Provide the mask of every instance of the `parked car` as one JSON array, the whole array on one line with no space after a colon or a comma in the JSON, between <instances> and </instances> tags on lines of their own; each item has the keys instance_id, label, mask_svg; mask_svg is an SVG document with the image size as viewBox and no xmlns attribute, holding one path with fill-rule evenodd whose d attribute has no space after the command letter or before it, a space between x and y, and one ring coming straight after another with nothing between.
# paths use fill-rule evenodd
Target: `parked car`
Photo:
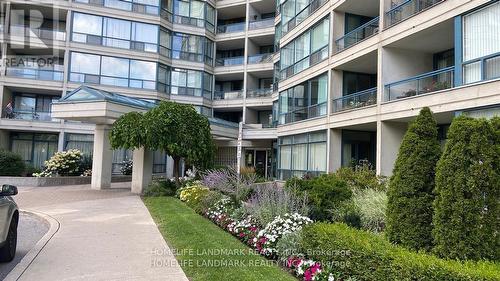
<instances>
[{"instance_id":1,"label":"parked car","mask_svg":"<svg viewBox=\"0 0 500 281\"><path fill-rule=\"evenodd\" d=\"M9 262L13 260L15 256L17 243L17 229L19 217L19 212L18 207L14 201L11 196L17 195L18 191L16 186L8 185L2 185L0 192L0 262Z\"/></svg>"}]
</instances>

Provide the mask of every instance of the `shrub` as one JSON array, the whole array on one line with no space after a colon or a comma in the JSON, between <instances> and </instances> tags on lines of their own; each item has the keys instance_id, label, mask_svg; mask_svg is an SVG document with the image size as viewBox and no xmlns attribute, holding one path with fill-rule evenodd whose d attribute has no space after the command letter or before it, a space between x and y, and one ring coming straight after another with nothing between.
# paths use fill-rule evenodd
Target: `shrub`
<instances>
[{"instance_id":1,"label":"shrub","mask_svg":"<svg viewBox=\"0 0 500 281\"><path fill-rule=\"evenodd\" d=\"M438 138L437 125L429 108L423 108L418 116L410 125L403 139L390 182L388 191L387 224L386 234L391 242L413 249L422 249L429 250L432 246L432 206L436 164L440 156L441 150Z\"/></svg>"},{"instance_id":2,"label":"shrub","mask_svg":"<svg viewBox=\"0 0 500 281\"><path fill-rule=\"evenodd\" d=\"M376 190L372 189L366 189L364 190L355 191L352 199L355 207L359 214L361 226L363 229L368 230L374 232L380 232L384 230L386 222L386 218L387 196L385 191Z\"/></svg>"},{"instance_id":3,"label":"shrub","mask_svg":"<svg viewBox=\"0 0 500 281\"><path fill-rule=\"evenodd\" d=\"M365 231L353 229L343 224L316 223L302 228L302 245L311 258L324 264L332 264L336 274L353 277L357 280L397 280L442 281L474 281L499 280L500 265L487 262L462 262L440 259L434 256L422 253L417 253L398 246L393 245L380 236Z\"/></svg>"},{"instance_id":4,"label":"shrub","mask_svg":"<svg viewBox=\"0 0 500 281\"><path fill-rule=\"evenodd\" d=\"M224 196L219 200L211 207L206 211L206 216L211 220L221 227L227 229L230 224L233 223L233 219L229 215L232 211L234 207L230 198L226 196Z\"/></svg>"},{"instance_id":5,"label":"shrub","mask_svg":"<svg viewBox=\"0 0 500 281\"><path fill-rule=\"evenodd\" d=\"M122 175L132 175L133 169L133 160L126 160L121 162L122 166L120 167L120 171Z\"/></svg>"},{"instance_id":6,"label":"shrub","mask_svg":"<svg viewBox=\"0 0 500 281\"><path fill-rule=\"evenodd\" d=\"M289 257L295 256L296 257L304 255L304 251L301 248L301 230L299 230L294 232L285 234L281 237L276 244L276 254L280 262L284 262L288 261Z\"/></svg>"},{"instance_id":7,"label":"shrub","mask_svg":"<svg viewBox=\"0 0 500 281\"><path fill-rule=\"evenodd\" d=\"M194 185L187 186L181 189L180 192L180 200L183 201L194 210L199 213L203 212L203 207L202 202L203 198L208 194L209 190L209 189L205 187L200 184L192 184Z\"/></svg>"},{"instance_id":8,"label":"shrub","mask_svg":"<svg viewBox=\"0 0 500 281\"><path fill-rule=\"evenodd\" d=\"M254 240L256 250L260 253L267 256L273 257L277 254L276 245L278 241L283 235L294 232L299 231L303 226L307 224L312 223L312 220L307 217L301 215L297 213L291 214L286 214L282 216L278 216L263 229L259 232L257 236Z\"/></svg>"},{"instance_id":9,"label":"shrub","mask_svg":"<svg viewBox=\"0 0 500 281\"><path fill-rule=\"evenodd\" d=\"M339 169L335 173L339 179L344 180L351 189L352 190L370 189L379 190L385 190L386 188L387 182L386 178L381 176L377 176L375 171L369 162L363 160L360 164L353 167L343 167Z\"/></svg>"},{"instance_id":10,"label":"shrub","mask_svg":"<svg viewBox=\"0 0 500 281\"><path fill-rule=\"evenodd\" d=\"M56 152L49 160L45 161L45 165L44 170L40 173L33 175L39 177L65 176L77 176L84 172L80 170L82 158L82 154L79 150L75 149L71 149L71 150L59 152Z\"/></svg>"},{"instance_id":11,"label":"shrub","mask_svg":"<svg viewBox=\"0 0 500 281\"><path fill-rule=\"evenodd\" d=\"M245 243L251 246L255 245L254 244L254 239L257 235L259 230L256 220L251 216L247 216L246 218L239 220L235 220L227 226L228 231L237 237Z\"/></svg>"},{"instance_id":12,"label":"shrub","mask_svg":"<svg viewBox=\"0 0 500 281\"><path fill-rule=\"evenodd\" d=\"M215 191L209 190L203 197L201 201L201 207L203 212L205 212L211 208L213 206L219 201L224 198L224 195L221 193L217 191Z\"/></svg>"},{"instance_id":13,"label":"shrub","mask_svg":"<svg viewBox=\"0 0 500 281\"><path fill-rule=\"evenodd\" d=\"M9 151L4 150L0 150L0 176L21 176L25 170L25 164L20 155L17 154Z\"/></svg>"},{"instance_id":14,"label":"shrub","mask_svg":"<svg viewBox=\"0 0 500 281\"><path fill-rule=\"evenodd\" d=\"M32 164L27 164L25 165L25 169L23 175L23 176L30 177L34 176L32 175L34 174L41 173L42 170L33 166Z\"/></svg>"},{"instance_id":15,"label":"shrub","mask_svg":"<svg viewBox=\"0 0 500 281\"><path fill-rule=\"evenodd\" d=\"M265 184L256 187L254 194L246 205L247 211L250 214L258 221L261 226L265 226L279 216L283 216L287 213L298 213L302 215L307 215L308 211L307 202L307 197L302 194L296 194L279 187L274 184Z\"/></svg>"},{"instance_id":16,"label":"shrub","mask_svg":"<svg viewBox=\"0 0 500 281\"><path fill-rule=\"evenodd\" d=\"M499 204L500 192L500 178L498 167L499 163L495 143L496 136L492 125L484 119L476 119L462 116L454 119L449 130L444 153L437 165L436 187L435 191L436 197L434 204L435 211L433 220L435 227L433 231L435 246L434 251L440 256L448 258L471 259L500 259L500 235L498 231L500 227L500 208Z\"/></svg>"},{"instance_id":17,"label":"shrub","mask_svg":"<svg viewBox=\"0 0 500 281\"><path fill-rule=\"evenodd\" d=\"M239 176L234 169L228 168L229 169L209 170L203 174L202 179L203 185L211 189L216 190L231 197L235 202L246 201L250 196L253 190L252 185L256 182L257 178L255 173L243 173Z\"/></svg>"},{"instance_id":18,"label":"shrub","mask_svg":"<svg viewBox=\"0 0 500 281\"><path fill-rule=\"evenodd\" d=\"M177 190L177 186L175 182L168 179L160 179L156 180L152 180L154 181L152 183L148 185L144 192L144 196L152 197L165 196L175 196Z\"/></svg>"},{"instance_id":19,"label":"shrub","mask_svg":"<svg viewBox=\"0 0 500 281\"><path fill-rule=\"evenodd\" d=\"M298 179L294 179L286 184L287 189L292 190L296 193L306 193L309 201L310 209L309 215L312 219L321 221L332 220L332 213L336 206L342 204L340 203L351 198L352 192L348 187L345 181L341 180L334 174L323 174L319 176L311 179L306 179L302 180Z\"/></svg>"}]
</instances>

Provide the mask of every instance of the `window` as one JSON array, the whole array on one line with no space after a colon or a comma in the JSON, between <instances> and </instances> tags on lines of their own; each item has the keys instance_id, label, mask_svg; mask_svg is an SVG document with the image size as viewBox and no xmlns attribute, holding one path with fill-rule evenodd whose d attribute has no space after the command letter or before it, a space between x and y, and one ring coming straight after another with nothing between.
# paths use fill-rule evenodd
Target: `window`
<instances>
[{"instance_id":1,"label":"window","mask_svg":"<svg viewBox=\"0 0 500 281\"><path fill-rule=\"evenodd\" d=\"M55 152L57 152L58 144L58 134L43 134L21 133L11 133L10 137L11 145L11 151L20 155L24 161L28 164L40 169L43 167L45 161L52 157Z\"/></svg>"},{"instance_id":2,"label":"window","mask_svg":"<svg viewBox=\"0 0 500 281\"><path fill-rule=\"evenodd\" d=\"M463 59L464 63L463 70L463 79L465 84L483 80L496 78L500 77L500 2L496 2L488 6L463 17Z\"/></svg>"},{"instance_id":3,"label":"window","mask_svg":"<svg viewBox=\"0 0 500 281\"><path fill-rule=\"evenodd\" d=\"M94 139L93 135L85 134L65 134L65 139L66 137L64 149L67 150L73 149L77 149L82 152L83 155L86 155L92 157L93 153L93 139Z\"/></svg>"},{"instance_id":4,"label":"window","mask_svg":"<svg viewBox=\"0 0 500 281\"><path fill-rule=\"evenodd\" d=\"M127 87L149 89L156 89L157 64L153 62L149 62L129 59L72 52L71 55L70 81L74 82L103 84L123 87Z\"/></svg>"},{"instance_id":5,"label":"window","mask_svg":"<svg viewBox=\"0 0 500 281\"><path fill-rule=\"evenodd\" d=\"M327 74L323 74L280 93L279 98L279 123L282 124L290 123L307 119L326 115L327 111L328 87L328 79Z\"/></svg>"},{"instance_id":6,"label":"window","mask_svg":"<svg viewBox=\"0 0 500 281\"><path fill-rule=\"evenodd\" d=\"M204 72L193 70L189 70L176 68L172 70L172 86L171 93L181 95L202 96L206 98L211 98L211 87L213 79L212 75Z\"/></svg>"},{"instance_id":7,"label":"window","mask_svg":"<svg viewBox=\"0 0 500 281\"><path fill-rule=\"evenodd\" d=\"M326 172L327 156L327 140L326 131L319 131L306 134L282 137L278 138L279 149L278 147L279 157L278 170L280 179L284 180L293 176L300 177L307 173L317 174Z\"/></svg>"},{"instance_id":8,"label":"window","mask_svg":"<svg viewBox=\"0 0 500 281\"><path fill-rule=\"evenodd\" d=\"M281 78L285 79L304 70L313 65L327 58L328 54L329 32L329 19L325 18L317 24L289 43L281 49L280 60Z\"/></svg>"},{"instance_id":9,"label":"window","mask_svg":"<svg viewBox=\"0 0 500 281\"><path fill-rule=\"evenodd\" d=\"M214 43L210 40L204 37L199 36L180 33L175 33L172 39L173 40L172 49L172 58L177 59L199 62L205 62L210 65L212 65L213 59L213 47Z\"/></svg>"},{"instance_id":10,"label":"window","mask_svg":"<svg viewBox=\"0 0 500 281\"><path fill-rule=\"evenodd\" d=\"M158 25L141 23L106 17L102 17L79 13L73 13L72 40L77 42L100 45L111 47L127 49L132 49L149 52L158 52Z\"/></svg>"}]
</instances>

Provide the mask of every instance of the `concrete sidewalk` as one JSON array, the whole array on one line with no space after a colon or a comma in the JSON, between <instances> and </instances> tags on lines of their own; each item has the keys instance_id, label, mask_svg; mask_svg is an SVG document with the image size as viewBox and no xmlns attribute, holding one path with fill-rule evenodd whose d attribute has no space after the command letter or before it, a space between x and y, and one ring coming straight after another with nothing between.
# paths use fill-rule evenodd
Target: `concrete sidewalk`
<instances>
[{"instance_id":1,"label":"concrete sidewalk","mask_svg":"<svg viewBox=\"0 0 500 281\"><path fill-rule=\"evenodd\" d=\"M81 186L21 188L19 195L15 198L22 210L31 210L49 215L59 223L59 228L20 276L7 276L13 280L188 280L163 239L146 208L139 197L131 194L129 189L113 189L101 191L90 190L89 185ZM158 263L159 258L162 262Z\"/></svg>"}]
</instances>

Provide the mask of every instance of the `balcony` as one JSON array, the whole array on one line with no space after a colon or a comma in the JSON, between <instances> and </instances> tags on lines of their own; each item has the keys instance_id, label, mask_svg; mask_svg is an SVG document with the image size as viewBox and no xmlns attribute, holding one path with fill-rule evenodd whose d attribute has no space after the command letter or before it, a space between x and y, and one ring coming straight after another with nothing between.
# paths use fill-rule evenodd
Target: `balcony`
<instances>
[{"instance_id":1,"label":"balcony","mask_svg":"<svg viewBox=\"0 0 500 281\"><path fill-rule=\"evenodd\" d=\"M388 84L385 87L386 102L388 101L400 99L438 91L452 88L454 84L454 67L449 67L423 74L400 81Z\"/></svg>"},{"instance_id":2,"label":"balcony","mask_svg":"<svg viewBox=\"0 0 500 281\"><path fill-rule=\"evenodd\" d=\"M173 17L173 23L185 25L195 26L196 27L205 28L210 31L214 33L215 28L213 24L210 23L204 19L189 17L174 14Z\"/></svg>"},{"instance_id":3,"label":"balcony","mask_svg":"<svg viewBox=\"0 0 500 281\"><path fill-rule=\"evenodd\" d=\"M52 81L63 81L63 71L48 69L25 68L17 67L7 67L6 72L6 76L22 78L39 80Z\"/></svg>"},{"instance_id":4,"label":"balcony","mask_svg":"<svg viewBox=\"0 0 500 281\"><path fill-rule=\"evenodd\" d=\"M243 91L241 90L237 90L239 91L215 91L214 94L214 100L227 100L242 99L243 97Z\"/></svg>"},{"instance_id":5,"label":"balcony","mask_svg":"<svg viewBox=\"0 0 500 281\"><path fill-rule=\"evenodd\" d=\"M274 27L274 18L267 18L269 19L265 19L254 21L250 21L249 24L249 30L254 30L263 29L267 28Z\"/></svg>"},{"instance_id":6,"label":"balcony","mask_svg":"<svg viewBox=\"0 0 500 281\"><path fill-rule=\"evenodd\" d=\"M318 117L323 116L327 114L327 102L317 104L313 105L292 111L285 114L281 118L280 123L282 124L286 124L305 120Z\"/></svg>"},{"instance_id":7,"label":"balcony","mask_svg":"<svg viewBox=\"0 0 500 281\"><path fill-rule=\"evenodd\" d=\"M311 67L326 59L328 57L329 45L327 45L322 48L316 51L293 65L289 66L285 68L280 72L282 80L289 78L294 75L299 73L306 69Z\"/></svg>"},{"instance_id":8,"label":"balcony","mask_svg":"<svg viewBox=\"0 0 500 281\"><path fill-rule=\"evenodd\" d=\"M62 31L44 28L33 28L22 26L11 26L10 31L11 35L20 36L18 35L24 34L25 37L36 38L44 40L66 41L66 32Z\"/></svg>"},{"instance_id":9,"label":"balcony","mask_svg":"<svg viewBox=\"0 0 500 281\"><path fill-rule=\"evenodd\" d=\"M347 110L354 109L376 104L377 100L377 88L373 88L351 94L333 100L333 104L332 111L335 112L339 112Z\"/></svg>"},{"instance_id":10,"label":"balcony","mask_svg":"<svg viewBox=\"0 0 500 281\"><path fill-rule=\"evenodd\" d=\"M265 88L263 89L247 90L246 98L257 98L270 97L273 93L273 89L271 88L267 89Z\"/></svg>"},{"instance_id":11,"label":"balcony","mask_svg":"<svg viewBox=\"0 0 500 281\"><path fill-rule=\"evenodd\" d=\"M232 66L243 65L244 63L244 57L242 56L238 57L234 57L222 58L216 59L216 66Z\"/></svg>"},{"instance_id":12,"label":"balcony","mask_svg":"<svg viewBox=\"0 0 500 281\"><path fill-rule=\"evenodd\" d=\"M446 0L406 0L390 9L386 14L386 26L388 27L396 24L414 15L435 5Z\"/></svg>"},{"instance_id":13,"label":"balcony","mask_svg":"<svg viewBox=\"0 0 500 281\"><path fill-rule=\"evenodd\" d=\"M53 119L50 112L34 111L36 110L29 111L19 110L14 109L11 113L6 113L5 118L10 119L22 120L37 121L58 121L57 119Z\"/></svg>"},{"instance_id":14,"label":"balcony","mask_svg":"<svg viewBox=\"0 0 500 281\"><path fill-rule=\"evenodd\" d=\"M329 1L327 0L315 0L313 1L312 1L292 18L287 22L286 23L282 23L282 36L283 36L302 22L306 19L313 13L321 7L326 3ZM283 18L283 13L282 16Z\"/></svg>"},{"instance_id":15,"label":"balcony","mask_svg":"<svg viewBox=\"0 0 500 281\"><path fill-rule=\"evenodd\" d=\"M160 11L159 5L150 5L138 3L132 1L118 0L74 0L74 2L87 4L111 8L138 13L153 15L159 15Z\"/></svg>"},{"instance_id":16,"label":"balcony","mask_svg":"<svg viewBox=\"0 0 500 281\"><path fill-rule=\"evenodd\" d=\"M241 23L237 23L222 25L218 25L217 28L217 33L229 33L244 32L245 30L245 22L239 22Z\"/></svg>"},{"instance_id":17,"label":"balcony","mask_svg":"<svg viewBox=\"0 0 500 281\"><path fill-rule=\"evenodd\" d=\"M258 54L250 56L249 55L247 60L248 64L253 64L268 63L272 63L272 58L273 54L271 53L267 53L265 54Z\"/></svg>"},{"instance_id":18,"label":"balcony","mask_svg":"<svg viewBox=\"0 0 500 281\"><path fill-rule=\"evenodd\" d=\"M336 52L339 52L352 46L378 33L379 29L379 17L377 17L372 20L351 31L335 41L336 47Z\"/></svg>"},{"instance_id":19,"label":"balcony","mask_svg":"<svg viewBox=\"0 0 500 281\"><path fill-rule=\"evenodd\" d=\"M171 58L173 59L177 59L189 61L202 63L206 63L208 65L213 65L213 59L209 57L202 54L180 51L173 50Z\"/></svg>"},{"instance_id":20,"label":"balcony","mask_svg":"<svg viewBox=\"0 0 500 281\"><path fill-rule=\"evenodd\" d=\"M130 40L113 38L104 36L99 36L73 32L72 35L72 41L82 43L117 48L134 50L155 53L159 52L158 51L158 46L157 44L135 41Z\"/></svg>"}]
</instances>

